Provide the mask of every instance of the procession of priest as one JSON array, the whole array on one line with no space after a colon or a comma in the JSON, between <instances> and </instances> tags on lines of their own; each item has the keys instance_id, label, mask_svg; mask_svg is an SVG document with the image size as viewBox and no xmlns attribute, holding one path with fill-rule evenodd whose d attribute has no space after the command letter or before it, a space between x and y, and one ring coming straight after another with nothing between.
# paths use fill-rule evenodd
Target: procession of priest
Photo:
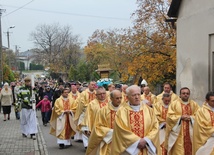
<instances>
[{"instance_id":1,"label":"procession of priest","mask_svg":"<svg viewBox=\"0 0 214 155\"><path fill-rule=\"evenodd\" d=\"M214 92L208 92L205 96L205 103L201 106L190 98L191 91L188 87L181 88L178 95L173 92L170 83L163 83L163 92L157 96L151 93L149 86L147 84L135 85L115 85L112 83L108 85L107 89L102 86L97 86L96 81L83 84L79 82L72 82L67 85L59 83L57 88L51 93L52 83L49 83L44 94L45 96L43 100L36 108L41 105L43 110L47 105L50 112L42 111L43 126L47 126L50 121L50 134L56 137L56 142L59 146L59 150L72 146L72 139L83 142L83 146L87 155L199 155L206 154L204 155L214 154L213 146L214 142ZM25 78L25 85L21 86L17 92L17 100L21 107L21 124L23 137L30 135L32 139L36 139L37 130L36 123L36 114L31 100L32 90L30 86L31 78ZM4 114L6 114L6 108L2 105ZM46 102L51 94L50 101ZM1 98L5 95L2 93Z\"/></svg>"}]
</instances>

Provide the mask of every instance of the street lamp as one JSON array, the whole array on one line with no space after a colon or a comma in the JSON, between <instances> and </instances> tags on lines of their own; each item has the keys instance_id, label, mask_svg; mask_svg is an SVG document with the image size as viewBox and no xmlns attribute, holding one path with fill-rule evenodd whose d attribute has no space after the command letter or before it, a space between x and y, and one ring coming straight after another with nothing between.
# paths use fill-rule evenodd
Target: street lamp
<instances>
[{"instance_id":1,"label":"street lamp","mask_svg":"<svg viewBox=\"0 0 214 155\"><path fill-rule=\"evenodd\" d=\"M8 45L8 49L10 49L9 34L10 32L9 33L9 29L15 28L15 25L11 26L7 29L7 35Z\"/></svg>"},{"instance_id":2,"label":"street lamp","mask_svg":"<svg viewBox=\"0 0 214 155\"><path fill-rule=\"evenodd\" d=\"M11 52L9 50L10 50L10 46L9 37L9 32L10 34L9 29L15 28L15 25L12 26L10 26L7 30L7 34L8 46L8 51ZM8 59L9 63L9 67L11 67L10 60L10 53L9 54Z\"/></svg>"}]
</instances>

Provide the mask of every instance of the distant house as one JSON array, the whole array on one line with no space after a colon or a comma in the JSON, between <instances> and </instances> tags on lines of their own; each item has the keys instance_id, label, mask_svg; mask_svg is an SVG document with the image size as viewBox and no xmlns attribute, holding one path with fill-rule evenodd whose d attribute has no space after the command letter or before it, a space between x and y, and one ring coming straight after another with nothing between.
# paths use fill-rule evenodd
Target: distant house
<instances>
[{"instance_id":1,"label":"distant house","mask_svg":"<svg viewBox=\"0 0 214 155\"><path fill-rule=\"evenodd\" d=\"M17 53L17 57L16 55L17 61L20 61L24 63L25 65L25 70L29 70L30 68L30 64L34 59L34 55L33 50L27 50L29 51L21 52Z\"/></svg>"},{"instance_id":2,"label":"distant house","mask_svg":"<svg viewBox=\"0 0 214 155\"><path fill-rule=\"evenodd\" d=\"M190 88L191 92L191 97L200 104L204 103L206 93L209 91L214 91L214 0L172 0L171 5L168 12L168 16L171 17L171 21L176 20L177 38L177 70L176 75L177 89L178 93L181 87L186 87Z\"/></svg>"}]
</instances>

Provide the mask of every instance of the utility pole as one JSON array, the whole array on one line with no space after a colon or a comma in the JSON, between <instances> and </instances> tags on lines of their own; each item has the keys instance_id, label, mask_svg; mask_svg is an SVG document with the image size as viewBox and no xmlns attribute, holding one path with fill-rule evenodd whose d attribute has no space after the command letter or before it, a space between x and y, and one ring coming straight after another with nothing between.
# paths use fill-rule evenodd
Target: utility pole
<instances>
[{"instance_id":1,"label":"utility pole","mask_svg":"<svg viewBox=\"0 0 214 155\"><path fill-rule=\"evenodd\" d=\"M10 49L10 45L9 36L9 32L10 34L9 30L5 33L7 33L8 47L8 49Z\"/></svg>"},{"instance_id":2,"label":"utility pole","mask_svg":"<svg viewBox=\"0 0 214 155\"><path fill-rule=\"evenodd\" d=\"M5 12L5 9L0 9L0 87L3 83L3 66L2 51L2 36L1 21L1 17L3 12Z\"/></svg>"},{"instance_id":3,"label":"utility pole","mask_svg":"<svg viewBox=\"0 0 214 155\"><path fill-rule=\"evenodd\" d=\"M15 45L15 66L16 66L15 70L18 71L19 69L19 64L17 63L19 63L17 59L18 59L19 54L18 47L19 46Z\"/></svg>"},{"instance_id":4,"label":"utility pole","mask_svg":"<svg viewBox=\"0 0 214 155\"><path fill-rule=\"evenodd\" d=\"M8 49L10 49L10 43L9 36L11 32L9 32L9 29L15 28L14 24L13 26L11 26L8 28L6 33L7 33L8 46Z\"/></svg>"},{"instance_id":5,"label":"utility pole","mask_svg":"<svg viewBox=\"0 0 214 155\"><path fill-rule=\"evenodd\" d=\"M9 29L15 28L14 24L13 26L11 26L8 28L6 33L7 33L8 49L8 63L10 64L8 64L11 69L11 63L10 56L11 58L10 44L9 36L11 32L9 32Z\"/></svg>"}]
</instances>

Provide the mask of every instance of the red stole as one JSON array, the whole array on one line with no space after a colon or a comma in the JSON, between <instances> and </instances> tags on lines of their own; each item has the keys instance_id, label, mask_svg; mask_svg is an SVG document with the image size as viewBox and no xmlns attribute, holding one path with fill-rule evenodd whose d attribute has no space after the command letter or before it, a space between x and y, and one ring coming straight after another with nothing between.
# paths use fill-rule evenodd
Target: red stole
<instances>
[{"instance_id":1,"label":"red stole","mask_svg":"<svg viewBox=\"0 0 214 155\"><path fill-rule=\"evenodd\" d=\"M214 112L210 110L208 110L210 114L211 122L212 126L214 126Z\"/></svg>"},{"instance_id":2,"label":"red stole","mask_svg":"<svg viewBox=\"0 0 214 155\"><path fill-rule=\"evenodd\" d=\"M130 115L129 113L130 119L131 131L136 135L142 138L144 137L144 115L143 110L142 110L138 112L132 111L130 111ZM139 151L139 155L143 155L143 148L140 153Z\"/></svg>"},{"instance_id":3,"label":"red stole","mask_svg":"<svg viewBox=\"0 0 214 155\"><path fill-rule=\"evenodd\" d=\"M162 112L161 117L165 120L166 120L167 112L168 112L168 108L165 108L163 105L162 107Z\"/></svg>"},{"instance_id":4,"label":"red stole","mask_svg":"<svg viewBox=\"0 0 214 155\"><path fill-rule=\"evenodd\" d=\"M182 120L182 124L184 136L184 155L191 155L192 153L192 143L190 138L190 134L189 125L190 121L186 121ZM182 111L182 115L192 115L192 112L191 107L189 103L186 105L181 103Z\"/></svg>"},{"instance_id":5,"label":"red stole","mask_svg":"<svg viewBox=\"0 0 214 155\"><path fill-rule=\"evenodd\" d=\"M93 100L94 100L96 96L94 92L92 93L88 92L89 96L88 100L89 100L88 104L89 103Z\"/></svg>"},{"instance_id":6,"label":"red stole","mask_svg":"<svg viewBox=\"0 0 214 155\"><path fill-rule=\"evenodd\" d=\"M99 102L100 108L102 108L108 104L107 100L106 100L102 102Z\"/></svg>"},{"instance_id":7,"label":"red stole","mask_svg":"<svg viewBox=\"0 0 214 155\"><path fill-rule=\"evenodd\" d=\"M116 113L116 111L114 110L110 110L110 128L113 129L114 128L114 124Z\"/></svg>"},{"instance_id":8,"label":"red stole","mask_svg":"<svg viewBox=\"0 0 214 155\"><path fill-rule=\"evenodd\" d=\"M161 117L165 120L166 120L167 112L168 112L168 108L166 108L163 106L162 105L162 110ZM161 146L162 154L163 155L167 155L167 151L164 146L164 142L159 146Z\"/></svg>"},{"instance_id":9,"label":"red stole","mask_svg":"<svg viewBox=\"0 0 214 155\"><path fill-rule=\"evenodd\" d=\"M130 118L130 123L132 132L136 134L134 135L136 135L142 138L144 137L144 115L142 110L138 112L132 111L130 111L130 116L129 114Z\"/></svg>"},{"instance_id":10,"label":"red stole","mask_svg":"<svg viewBox=\"0 0 214 155\"><path fill-rule=\"evenodd\" d=\"M72 94L72 97L75 101L77 99L78 95L76 94L77 95Z\"/></svg>"},{"instance_id":11,"label":"red stole","mask_svg":"<svg viewBox=\"0 0 214 155\"><path fill-rule=\"evenodd\" d=\"M70 139L71 138L71 134L72 130L70 126L69 118L69 114L67 113L65 113L66 120L65 121L65 139ZM63 102L64 111L69 110L70 110L70 106L69 99L67 100L65 101L64 99Z\"/></svg>"}]
</instances>

